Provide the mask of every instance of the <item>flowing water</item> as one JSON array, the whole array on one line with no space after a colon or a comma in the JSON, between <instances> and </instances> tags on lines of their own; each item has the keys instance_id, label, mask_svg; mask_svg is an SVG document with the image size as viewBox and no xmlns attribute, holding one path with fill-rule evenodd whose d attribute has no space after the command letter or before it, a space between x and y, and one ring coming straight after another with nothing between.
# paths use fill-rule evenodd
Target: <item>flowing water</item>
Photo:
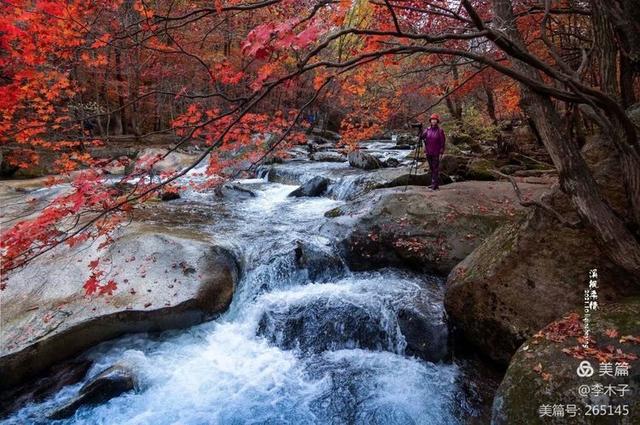
<instances>
[{"instance_id":1,"label":"flowing water","mask_svg":"<svg viewBox=\"0 0 640 425\"><path fill-rule=\"evenodd\" d=\"M206 229L219 240L224 240L239 256L244 269L230 309L217 319L185 330L127 336L99 345L85 355L94 361L89 377L115 363L129 364L137 373L139 383L136 391L124 394L98 406L81 408L68 420L52 422L46 419L46 414L74 396L84 381L64 388L45 402L26 406L2 423L140 424L457 424L464 415L458 381L461 372L455 363L431 363L404 355L406 343L398 322L398 310L418 297L430 297L433 307L441 310L442 280L437 278L388 269L372 272L350 272L342 263L332 238L318 230L328 220L323 213L343 202L326 198L291 198L286 196L296 187L253 179L238 182L255 191L256 197L233 201L225 220L221 219ZM179 201L184 204L207 201L195 194ZM300 263L300 251L305 253L306 262Z\"/></svg>"}]
</instances>

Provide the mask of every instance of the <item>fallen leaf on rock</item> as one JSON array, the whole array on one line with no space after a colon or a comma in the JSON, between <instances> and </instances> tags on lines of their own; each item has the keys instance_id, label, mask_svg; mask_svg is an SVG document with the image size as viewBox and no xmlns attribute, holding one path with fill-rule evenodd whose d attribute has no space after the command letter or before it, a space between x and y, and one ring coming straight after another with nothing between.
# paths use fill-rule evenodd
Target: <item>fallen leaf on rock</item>
<instances>
[{"instance_id":1,"label":"fallen leaf on rock","mask_svg":"<svg viewBox=\"0 0 640 425\"><path fill-rule=\"evenodd\" d=\"M617 338L618 336L618 331L614 329L606 329L604 333L606 333L604 334L610 338Z\"/></svg>"}]
</instances>

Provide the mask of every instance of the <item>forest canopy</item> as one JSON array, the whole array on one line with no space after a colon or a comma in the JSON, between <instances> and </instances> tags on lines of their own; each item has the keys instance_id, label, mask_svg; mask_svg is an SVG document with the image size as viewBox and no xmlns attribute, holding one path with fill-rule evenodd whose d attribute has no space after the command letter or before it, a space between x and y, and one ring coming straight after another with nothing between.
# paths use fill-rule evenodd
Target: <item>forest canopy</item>
<instances>
[{"instance_id":1,"label":"forest canopy","mask_svg":"<svg viewBox=\"0 0 640 425\"><path fill-rule=\"evenodd\" d=\"M640 66L640 12L632 0L545 0L461 0L282 0L148 1L0 0L0 144L3 166L13 172L52 158L57 176L48 181L53 185L66 175L74 189L52 200L37 216L21 220L2 230L2 276L63 243L71 245L98 238L108 245L112 230L128 220L133 206L176 184L179 178L206 160L207 181L198 188L203 190L252 171L268 156L305 141L305 134L320 121L325 129L339 132L347 150L388 129L410 128L414 122L425 122L434 109L445 111L453 123L473 120L477 128L489 131L504 120L527 119L545 148L559 175L560 187L576 208L582 221L606 247L611 261L629 273L640 274L640 160L637 131L628 111L637 101ZM164 153L138 160L117 185L105 184L107 162L93 153L120 142L124 137L148 144L165 137L171 145ZM623 192L623 201L609 199L612 188L596 184L594 174L580 150L586 132L605 134L608 156L622 172L624 181L611 184ZM187 166L152 176L153 165L178 149L197 148L198 159ZM97 270L85 287L89 293L112 290Z\"/></svg>"}]
</instances>

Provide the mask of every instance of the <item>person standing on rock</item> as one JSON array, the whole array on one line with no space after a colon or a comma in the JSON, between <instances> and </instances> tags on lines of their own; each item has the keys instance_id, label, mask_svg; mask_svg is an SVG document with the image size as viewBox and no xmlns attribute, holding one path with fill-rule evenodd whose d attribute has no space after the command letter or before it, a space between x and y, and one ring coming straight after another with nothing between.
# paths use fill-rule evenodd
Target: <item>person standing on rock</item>
<instances>
[{"instance_id":1,"label":"person standing on rock","mask_svg":"<svg viewBox=\"0 0 640 425\"><path fill-rule=\"evenodd\" d=\"M445 142L445 134L443 129L439 126L440 120L439 115L434 113L430 118L430 125L420 134L420 139L424 144L426 157L429 165L431 176L431 184L430 189L435 190L439 190L439 166L441 158L444 152Z\"/></svg>"}]
</instances>

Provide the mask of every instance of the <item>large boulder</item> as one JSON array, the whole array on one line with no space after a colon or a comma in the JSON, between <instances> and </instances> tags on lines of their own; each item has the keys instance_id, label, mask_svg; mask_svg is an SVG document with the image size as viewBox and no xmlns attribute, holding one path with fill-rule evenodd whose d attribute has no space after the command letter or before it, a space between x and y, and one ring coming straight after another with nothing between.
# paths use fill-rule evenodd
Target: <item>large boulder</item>
<instances>
[{"instance_id":1,"label":"large boulder","mask_svg":"<svg viewBox=\"0 0 640 425\"><path fill-rule=\"evenodd\" d=\"M411 186L405 191L404 187L377 190L351 203L326 212L326 216L335 217L335 225L342 225L347 234L341 243L347 263L351 268L359 270L390 266L406 266L445 274L468 255L499 226L517 218L523 211L510 184L505 182L460 182L444 186L438 191L430 191L425 188ZM521 189L529 196L536 197L548 187L542 185L522 184Z\"/></svg>"},{"instance_id":2,"label":"large boulder","mask_svg":"<svg viewBox=\"0 0 640 425\"><path fill-rule=\"evenodd\" d=\"M435 362L446 360L450 354L448 325L440 306L436 307L433 304L437 301L432 297L418 296L411 304L401 307L398 313L398 324L407 345L405 351L407 355L415 356L431 362Z\"/></svg>"},{"instance_id":3,"label":"large boulder","mask_svg":"<svg viewBox=\"0 0 640 425\"><path fill-rule=\"evenodd\" d=\"M330 297L326 297L299 304L295 304L265 312L259 322L257 334L263 336L272 343L287 350L296 349L309 353L317 353L328 350L334 350L346 348L358 348L391 351L400 344L399 335L391 331L385 324L387 319L381 311L373 312L365 305L358 305L348 300L340 301Z\"/></svg>"},{"instance_id":4,"label":"large boulder","mask_svg":"<svg viewBox=\"0 0 640 425\"><path fill-rule=\"evenodd\" d=\"M506 365L518 347L538 330L565 313L582 305L584 291L590 269L597 268L600 276L599 296L602 301L610 302L638 291L633 278L616 270L596 243L588 229L567 227L549 216L546 212L536 209L515 222L508 223L486 238L481 245L453 269L448 277L445 305L450 318L458 331L485 355L499 364ZM545 201L570 220L578 219L567 200L556 191Z\"/></svg>"},{"instance_id":5,"label":"large boulder","mask_svg":"<svg viewBox=\"0 0 640 425\"><path fill-rule=\"evenodd\" d=\"M365 152L361 150L356 150L348 153L348 158L349 164L353 167L359 168L365 170L369 170L381 168L384 166L379 159L372 155Z\"/></svg>"},{"instance_id":6,"label":"large boulder","mask_svg":"<svg viewBox=\"0 0 640 425\"><path fill-rule=\"evenodd\" d=\"M496 175L492 172L497 168L494 162L488 159L480 158L472 158L467 164L464 177L468 180L496 180Z\"/></svg>"},{"instance_id":7,"label":"large boulder","mask_svg":"<svg viewBox=\"0 0 640 425\"><path fill-rule=\"evenodd\" d=\"M466 168L467 158L459 155L444 154L440 162L440 171L446 175L450 176L463 174Z\"/></svg>"},{"instance_id":8,"label":"large boulder","mask_svg":"<svg viewBox=\"0 0 640 425\"><path fill-rule=\"evenodd\" d=\"M344 266L338 255L331 251L315 245L299 240L295 242L294 257L296 266L300 269L306 270L309 281L319 281L330 277L334 277L338 275L344 270Z\"/></svg>"},{"instance_id":9,"label":"large boulder","mask_svg":"<svg viewBox=\"0 0 640 425\"><path fill-rule=\"evenodd\" d=\"M318 137L329 140L329 141L334 142L338 141L341 137L339 133L330 130L325 128L321 128L315 127L311 129L311 133L312 137Z\"/></svg>"},{"instance_id":10,"label":"large boulder","mask_svg":"<svg viewBox=\"0 0 640 425\"><path fill-rule=\"evenodd\" d=\"M401 164L400 160L399 160L395 158L391 157L392 158L388 158L383 162L383 166L388 168L389 167L399 167Z\"/></svg>"},{"instance_id":11,"label":"large boulder","mask_svg":"<svg viewBox=\"0 0 640 425\"><path fill-rule=\"evenodd\" d=\"M191 230L134 223L117 232L115 242L98 252L99 242L80 244L73 248L61 246L34 260L29 266L10 275L0 301L2 310L1 323L0 390L15 386L46 371L49 367L102 341L130 332L154 331L189 326L209 319L226 309L231 300L239 272L234 256L227 249L214 245L199 233ZM87 265L100 258L98 269L107 273L104 280L116 282L117 288L102 295L87 295L83 287L93 271Z\"/></svg>"},{"instance_id":12,"label":"large boulder","mask_svg":"<svg viewBox=\"0 0 640 425\"><path fill-rule=\"evenodd\" d=\"M630 298L619 303L603 305L592 313L590 321L590 334L593 340L587 348L583 348L583 334L582 317L575 312L551 324L528 340L521 347L514 356L494 399L492 425L529 424L534 425L571 423L580 425L595 424L628 425L640 423L640 398L638 392L640 381L640 298ZM582 373L591 376L578 376L578 369L584 360ZM590 366L593 374L588 374Z\"/></svg>"},{"instance_id":13,"label":"large boulder","mask_svg":"<svg viewBox=\"0 0 640 425\"><path fill-rule=\"evenodd\" d=\"M482 148L479 142L475 138L468 134L457 130L451 132L448 137L449 141L449 146L453 145L462 151L469 152L480 153L482 152Z\"/></svg>"}]
</instances>

